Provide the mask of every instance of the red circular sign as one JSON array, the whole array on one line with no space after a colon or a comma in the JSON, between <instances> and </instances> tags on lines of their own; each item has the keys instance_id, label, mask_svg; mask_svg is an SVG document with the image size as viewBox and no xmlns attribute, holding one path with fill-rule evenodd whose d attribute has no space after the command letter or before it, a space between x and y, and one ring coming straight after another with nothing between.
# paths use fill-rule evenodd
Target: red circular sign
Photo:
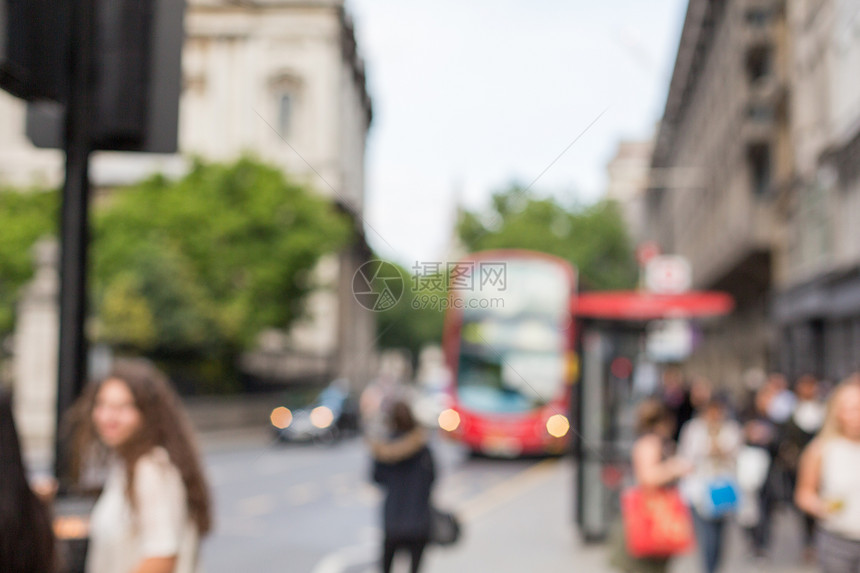
<instances>
[{"instance_id":1,"label":"red circular sign","mask_svg":"<svg viewBox=\"0 0 860 573\"><path fill-rule=\"evenodd\" d=\"M649 261L655 257L660 255L660 249L657 243L649 241L641 244L637 247L636 252L637 261L641 267L646 266Z\"/></svg>"}]
</instances>

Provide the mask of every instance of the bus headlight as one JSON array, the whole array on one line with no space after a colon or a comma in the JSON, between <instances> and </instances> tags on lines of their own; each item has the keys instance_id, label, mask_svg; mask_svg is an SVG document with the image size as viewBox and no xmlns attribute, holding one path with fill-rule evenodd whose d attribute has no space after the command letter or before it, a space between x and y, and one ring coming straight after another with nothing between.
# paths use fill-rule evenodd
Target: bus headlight
<instances>
[{"instance_id":1,"label":"bus headlight","mask_svg":"<svg viewBox=\"0 0 860 573\"><path fill-rule=\"evenodd\" d=\"M310 416L311 423L318 429L326 429L334 422L334 415L331 409L325 406L318 406L311 411Z\"/></svg>"},{"instance_id":2,"label":"bus headlight","mask_svg":"<svg viewBox=\"0 0 860 573\"><path fill-rule=\"evenodd\" d=\"M549 417L546 423L546 429L550 436L557 438L561 438L567 435L570 429L570 424L567 417L561 414L556 414L550 417Z\"/></svg>"},{"instance_id":3,"label":"bus headlight","mask_svg":"<svg viewBox=\"0 0 860 573\"><path fill-rule=\"evenodd\" d=\"M454 409L446 409L439 414L438 421L440 428L448 432L453 432L457 430L461 422L459 414Z\"/></svg>"},{"instance_id":4,"label":"bus headlight","mask_svg":"<svg viewBox=\"0 0 860 573\"><path fill-rule=\"evenodd\" d=\"M283 407L278 407L273 410L270 416L270 421L275 428L282 429L289 427L292 422L293 417L291 412L288 408L281 406Z\"/></svg>"}]
</instances>

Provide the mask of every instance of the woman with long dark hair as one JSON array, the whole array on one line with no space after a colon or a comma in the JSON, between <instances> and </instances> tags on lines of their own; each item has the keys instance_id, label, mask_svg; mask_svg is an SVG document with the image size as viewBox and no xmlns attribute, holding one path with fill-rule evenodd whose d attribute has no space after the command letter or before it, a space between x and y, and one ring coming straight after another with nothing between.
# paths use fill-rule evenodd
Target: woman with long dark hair
<instances>
[{"instance_id":1,"label":"woman with long dark hair","mask_svg":"<svg viewBox=\"0 0 860 573\"><path fill-rule=\"evenodd\" d=\"M19 439L14 423L11 404L11 397L8 392L0 390L0 571L12 573L49 573L56 570L56 551L49 510L32 490L28 482L22 459Z\"/></svg>"},{"instance_id":2,"label":"woman with long dark hair","mask_svg":"<svg viewBox=\"0 0 860 573\"><path fill-rule=\"evenodd\" d=\"M386 490L383 511L383 525L384 535L382 567L384 573L391 573L395 553L403 550L409 552L411 559L410 572L417 573L430 535L431 510L430 503L431 489L435 476L433 459L428 447L425 433L419 428L408 404L396 401L389 414L390 441L382 442L372 442L371 447L374 458L374 480Z\"/></svg>"},{"instance_id":3,"label":"woman with long dark hair","mask_svg":"<svg viewBox=\"0 0 860 573\"><path fill-rule=\"evenodd\" d=\"M177 396L164 376L148 360L126 359L116 362L110 375L87 388L77 407L76 468L79 474L82 461L96 449L105 451L111 457L111 467L106 484L94 508L90 522L90 543L87 558L87 573L189 573L196 571L200 538L211 529L210 496L189 422Z\"/></svg>"}]
</instances>

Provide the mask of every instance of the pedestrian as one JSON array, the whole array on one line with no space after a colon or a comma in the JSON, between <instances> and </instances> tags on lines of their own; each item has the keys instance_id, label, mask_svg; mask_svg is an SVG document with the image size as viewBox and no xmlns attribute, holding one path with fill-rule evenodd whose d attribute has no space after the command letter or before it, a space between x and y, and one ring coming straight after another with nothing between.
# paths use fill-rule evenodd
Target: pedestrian
<instances>
[{"instance_id":1,"label":"pedestrian","mask_svg":"<svg viewBox=\"0 0 860 573\"><path fill-rule=\"evenodd\" d=\"M764 385L755 392L745 417L743 429L746 448L764 454L763 469L764 475L753 491L747 491L739 519L746 532L753 555L758 559L765 558L770 541L771 519L777 500L777 485L781 483L781 470L776 466L775 461L779 445L779 429L767 413L774 395L771 386ZM746 472L747 454L740 457L740 472ZM754 504L751 508L746 504Z\"/></svg>"},{"instance_id":2,"label":"pedestrian","mask_svg":"<svg viewBox=\"0 0 860 573\"><path fill-rule=\"evenodd\" d=\"M818 520L818 529L816 539L818 559L824 573L860 573L860 377L855 376L841 384L833 393L829 401L826 418L821 431L804 451L800 461L795 499L797 506Z\"/></svg>"},{"instance_id":3,"label":"pedestrian","mask_svg":"<svg viewBox=\"0 0 860 573\"><path fill-rule=\"evenodd\" d=\"M727 515L737 509L738 491L733 483L735 472L735 463L742 441L742 433L739 423L727 418L727 406L724 400L717 397L710 400L695 418L689 421L681 431L678 454L692 464L694 470L682 480L680 487L691 508L699 546L701 550L706 573L714 573L718 568L723 553Z\"/></svg>"},{"instance_id":4,"label":"pedestrian","mask_svg":"<svg viewBox=\"0 0 860 573\"><path fill-rule=\"evenodd\" d=\"M795 385L795 393L797 397L797 403L791 416L782 429L778 457L779 462L785 473L789 500L793 500L793 493L796 489L799 461L801 453L814 438L823 425L826 413L826 406L820 397L818 380L813 375L803 375ZM804 537L805 557L807 561L812 561L814 542L815 521L813 516L801 512L804 528Z\"/></svg>"},{"instance_id":5,"label":"pedestrian","mask_svg":"<svg viewBox=\"0 0 860 573\"><path fill-rule=\"evenodd\" d=\"M209 492L188 419L177 396L164 375L148 361L141 359L117 360L107 378L88 386L76 407L79 417L77 425L75 474L81 475L84 456L95 449L104 451L110 460L108 477L90 517L90 537L86 567L87 573L190 573L196 571L200 538L211 529L211 512Z\"/></svg>"},{"instance_id":6,"label":"pedestrian","mask_svg":"<svg viewBox=\"0 0 860 573\"><path fill-rule=\"evenodd\" d=\"M710 402L713 396L713 386L710 380L706 377L699 375L693 377L689 391L689 398L691 409L688 416L682 423L685 423ZM680 428L676 431L680 434Z\"/></svg>"},{"instance_id":7,"label":"pedestrian","mask_svg":"<svg viewBox=\"0 0 860 573\"><path fill-rule=\"evenodd\" d=\"M768 377L767 381L765 385L770 396L768 403L768 415L775 424L783 424L788 421L795 407L797 399L794 393L789 389L787 381L784 375L780 373L771 373Z\"/></svg>"},{"instance_id":8,"label":"pedestrian","mask_svg":"<svg viewBox=\"0 0 860 573\"><path fill-rule=\"evenodd\" d=\"M22 458L20 444L13 418L10 393L0 390L0 571L12 573L50 573L57 570L55 538L53 534L49 509L31 487L28 481Z\"/></svg>"},{"instance_id":9,"label":"pedestrian","mask_svg":"<svg viewBox=\"0 0 860 573\"><path fill-rule=\"evenodd\" d=\"M411 557L411 573L418 573L424 551L430 537L431 517L430 497L435 474L433 457L428 447L425 433L418 425L408 404L399 400L390 407L389 419L390 440L371 442L371 450L374 457L373 480L385 489L385 500L383 506L383 535L382 568L384 573L391 573L395 555L402 550L408 551Z\"/></svg>"},{"instance_id":10,"label":"pedestrian","mask_svg":"<svg viewBox=\"0 0 860 573\"><path fill-rule=\"evenodd\" d=\"M693 417L695 410L692 400L690 389L685 381L683 373L680 367L671 364L663 370L660 397L663 404L673 417L674 427L672 439L676 442L684 424Z\"/></svg>"},{"instance_id":11,"label":"pedestrian","mask_svg":"<svg viewBox=\"0 0 860 573\"><path fill-rule=\"evenodd\" d=\"M675 450L674 433L675 415L658 399L647 399L640 404L637 411L636 429L638 436L633 445L632 454L633 477L636 486L643 488L663 488L677 484L678 480L692 470L692 465L685 460L674 455ZM628 551L622 523L619 519L611 529L609 543L610 564L625 573L665 573L668 569L670 557L633 557Z\"/></svg>"}]
</instances>

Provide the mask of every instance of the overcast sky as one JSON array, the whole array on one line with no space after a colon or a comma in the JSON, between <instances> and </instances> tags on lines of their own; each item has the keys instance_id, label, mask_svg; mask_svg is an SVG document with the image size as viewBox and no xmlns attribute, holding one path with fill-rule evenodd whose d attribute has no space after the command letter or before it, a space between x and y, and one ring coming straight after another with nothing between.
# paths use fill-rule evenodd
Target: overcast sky
<instances>
[{"instance_id":1,"label":"overcast sky","mask_svg":"<svg viewBox=\"0 0 860 573\"><path fill-rule=\"evenodd\" d=\"M369 242L380 255L409 266L418 261L436 261L445 256L458 203L472 209L485 204L491 193L514 181L533 183L537 193L570 196L588 202L599 199L604 191L606 166L620 138L649 138L662 112L687 1L683 0L540 0L532 3L525 0L346 0L354 19L360 52L366 60L369 90L375 107L368 148L366 225ZM553 164L554 160L582 133L582 137Z\"/></svg>"}]
</instances>

